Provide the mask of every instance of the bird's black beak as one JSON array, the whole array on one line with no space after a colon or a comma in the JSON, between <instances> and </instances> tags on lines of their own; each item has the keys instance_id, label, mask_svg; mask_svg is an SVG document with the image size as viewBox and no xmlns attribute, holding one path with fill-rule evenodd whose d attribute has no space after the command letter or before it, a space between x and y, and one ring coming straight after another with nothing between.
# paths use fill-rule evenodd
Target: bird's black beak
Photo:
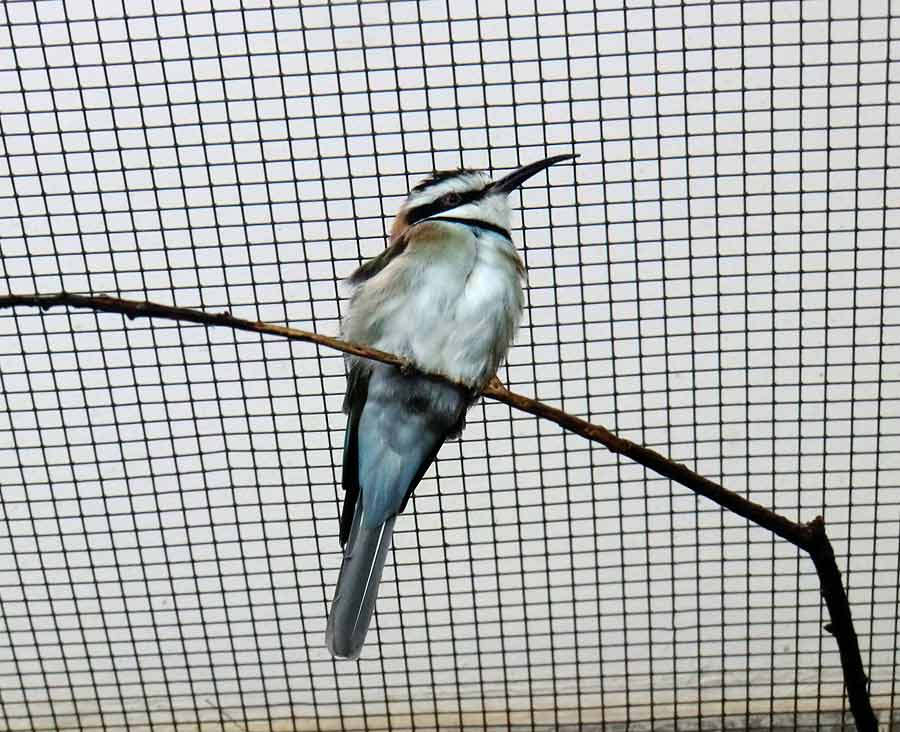
<instances>
[{"instance_id":1,"label":"bird's black beak","mask_svg":"<svg viewBox=\"0 0 900 732\"><path fill-rule=\"evenodd\" d=\"M562 154L549 157L545 159L528 164L512 172L501 179L493 183L491 187L491 192L497 192L507 194L519 187L528 179L545 169L561 161L573 159L579 156L575 154Z\"/></svg>"}]
</instances>

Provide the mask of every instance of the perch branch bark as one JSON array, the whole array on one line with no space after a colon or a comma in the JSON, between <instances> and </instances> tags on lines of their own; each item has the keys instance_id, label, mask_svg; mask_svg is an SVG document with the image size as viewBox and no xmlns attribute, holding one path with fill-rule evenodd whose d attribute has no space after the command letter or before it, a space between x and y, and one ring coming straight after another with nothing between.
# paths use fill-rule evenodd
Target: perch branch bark
<instances>
[{"instance_id":1,"label":"perch branch bark","mask_svg":"<svg viewBox=\"0 0 900 732\"><path fill-rule=\"evenodd\" d=\"M552 406L508 390L496 378L482 391L485 396L554 423L566 430L603 445L613 452L623 455L653 471L676 482L784 539L809 554L815 566L831 621L824 628L837 639L849 704L859 732L877 732L877 720L872 709L857 636L852 621L849 603L841 579L834 552L826 533L824 520L821 516L806 524L795 522L739 495L648 448L633 443L616 435L600 425L593 424ZM143 301L126 300L105 295L88 296L62 292L48 295L33 294L0 296L0 309L22 306L41 307L44 311L55 306L65 306L124 315L130 319L145 317L225 327L317 344L349 354L409 368L408 362L391 354L315 333L234 317L229 312L213 313ZM426 374L434 378L453 381L442 374Z\"/></svg>"}]
</instances>

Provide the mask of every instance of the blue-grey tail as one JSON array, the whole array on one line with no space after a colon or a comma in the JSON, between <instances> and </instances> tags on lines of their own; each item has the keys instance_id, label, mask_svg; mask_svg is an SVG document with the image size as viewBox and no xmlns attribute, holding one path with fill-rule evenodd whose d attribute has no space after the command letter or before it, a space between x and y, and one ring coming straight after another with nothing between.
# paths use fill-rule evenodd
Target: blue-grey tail
<instances>
[{"instance_id":1,"label":"blue-grey tail","mask_svg":"<svg viewBox=\"0 0 900 732\"><path fill-rule=\"evenodd\" d=\"M327 622L326 641L332 655L340 658L357 659L362 649L375 607L381 576L390 546L396 516L391 516L378 527L367 527L361 516L363 502L359 501L356 506L356 511L350 536L344 548L344 555L339 577Z\"/></svg>"},{"instance_id":2,"label":"blue-grey tail","mask_svg":"<svg viewBox=\"0 0 900 732\"><path fill-rule=\"evenodd\" d=\"M405 375L396 367L377 364L351 370L345 408L349 415L344 451L343 482L345 497L341 520L341 541L344 546L344 556L326 630L327 645L334 657L358 658L374 611L380 579L390 546L396 515L403 510L412 492L434 460L441 445L448 436L458 433L471 396L464 388L415 375Z\"/></svg>"}]
</instances>

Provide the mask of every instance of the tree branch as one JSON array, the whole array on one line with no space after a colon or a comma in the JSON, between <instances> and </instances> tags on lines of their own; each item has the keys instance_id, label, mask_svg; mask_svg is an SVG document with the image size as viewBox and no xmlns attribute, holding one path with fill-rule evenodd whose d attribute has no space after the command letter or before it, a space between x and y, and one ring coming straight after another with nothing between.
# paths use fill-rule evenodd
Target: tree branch
<instances>
[{"instance_id":1,"label":"tree branch","mask_svg":"<svg viewBox=\"0 0 900 732\"><path fill-rule=\"evenodd\" d=\"M495 378L483 391L484 396L554 423L566 430L607 447L610 451L623 455L653 471L676 482L784 539L809 554L815 566L831 621L825 628L837 639L848 698L858 729L862 732L877 732L877 720L872 709L868 691L868 680L865 674L848 601L832 547L828 539L823 518L818 516L808 524L797 523L739 495L652 450L619 437L602 426L591 423L552 406L508 390ZM120 314L132 319L146 317L224 327L313 343L353 355L409 368L408 362L394 355L327 336L277 325L237 318L226 312L212 313L143 301L125 300L104 295L86 296L62 292L50 295L0 295L0 309L22 306L34 306L46 310L57 305ZM430 377L458 383L442 374L428 373Z\"/></svg>"}]
</instances>

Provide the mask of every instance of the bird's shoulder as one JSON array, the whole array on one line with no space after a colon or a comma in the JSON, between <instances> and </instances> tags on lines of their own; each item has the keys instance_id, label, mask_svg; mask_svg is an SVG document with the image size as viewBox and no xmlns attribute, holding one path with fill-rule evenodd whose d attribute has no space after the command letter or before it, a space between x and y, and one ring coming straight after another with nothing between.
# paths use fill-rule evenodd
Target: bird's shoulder
<instances>
[{"instance_id":1,"label":"bird's shoulder","mask_svg":"<svg viewBox=\"0 0 900 732\"><path fill-rule=\"evenodd\" d=\"M408 245L408 240L403 235L395 240L383 251L375 257L365 262L354 271L347 279L348 283L352 285L359 285L375 276L391 263L394 259L402 254L406 249Z\"/></svg>"},{"instance_id":2,"label":"bird's shoulder","mask_svg":"<svg viewBox=\"0 0 900 732\"><path fill-rule=\"evenodd\" d=\"M391 242L388 247L375 257L365 262L350 275L347 280L350 285L360 285L378 274L390 265L402 255L407 254L415 255L431 247L445 244L448 237L448 226L441 221L424 221L409 228Z\"/></svg>"}]
</instances>

